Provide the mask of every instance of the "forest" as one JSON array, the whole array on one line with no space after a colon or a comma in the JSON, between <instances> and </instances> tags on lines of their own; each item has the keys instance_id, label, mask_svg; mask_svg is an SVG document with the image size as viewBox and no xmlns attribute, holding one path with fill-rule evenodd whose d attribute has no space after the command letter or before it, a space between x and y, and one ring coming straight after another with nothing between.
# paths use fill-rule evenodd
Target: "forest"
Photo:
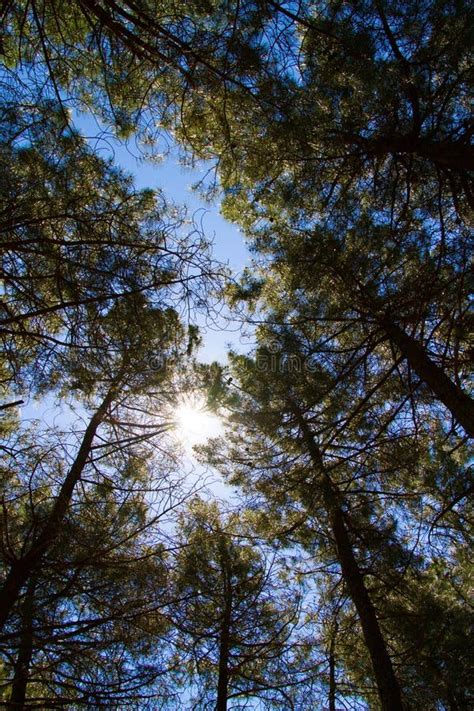
<instances>
[{"instance_id":1,"label":"forest","mask_svg":"<svg viewBox=\"0 0 474 711\"><path fill-rule=\"evenodd\" d=\"M468 711L474 707L470 650L473 626L471 539L474 319L470 300L474 201L473 84L474 10L464 0L5 0L0 3L0 210L1 216L0 359L0 706L7 709L96 709L154 711ZM169 147L188 171L201 171L195 193L244 235L251 258L239 275L217 256L203 224L162 186L139 187L133 174L80 128L87 114L113 145L136 145L146 165L157 165ZM238 330L225 356L206 360L200 355L208 326ZM185 431L192 425L203 435L190 444Z\"/></svg>"}]
</instances>

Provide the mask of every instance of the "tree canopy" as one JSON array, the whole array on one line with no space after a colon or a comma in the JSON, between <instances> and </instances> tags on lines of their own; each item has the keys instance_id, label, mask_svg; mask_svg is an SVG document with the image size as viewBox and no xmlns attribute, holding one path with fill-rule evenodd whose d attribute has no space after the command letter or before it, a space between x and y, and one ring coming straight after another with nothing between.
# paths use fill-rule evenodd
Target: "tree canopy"
<instances>
[{"instance_id":1,"label":"tree canopy","mask_svg":"<svg viewBox=\"0 0 474 711\"><path fill-rule=\"evenodd\" d=\"M254 1L133 2L118 0L12 0L1 4L0 144L1 278L0 310L1 362L2 499L0 697L7 708L251 708L463 711L473 704L469 680L469 567L474 409L470 377L473 352L470 272L474 164L472 104L473 15L468 2L447 0ZM246 234L253 263L235 280L213 258L208 239L162 190L140 190L112 157L104 157L75 127L80 111L88 111L120 141L133 137L151 160L171 138L189 167L205 161L211 177L197 188ZM223 434L194 451L201 465L220 473L233 491L225 502L194 492L176 438L176 411L183 393L199 393L223 421ZM211 314L217 299L253 333L253 347L213 366L198 362L196 313ZM23 421L16 407L29 397L60 402L64 423L39 426Z\"/></svg>"}]
</instances>

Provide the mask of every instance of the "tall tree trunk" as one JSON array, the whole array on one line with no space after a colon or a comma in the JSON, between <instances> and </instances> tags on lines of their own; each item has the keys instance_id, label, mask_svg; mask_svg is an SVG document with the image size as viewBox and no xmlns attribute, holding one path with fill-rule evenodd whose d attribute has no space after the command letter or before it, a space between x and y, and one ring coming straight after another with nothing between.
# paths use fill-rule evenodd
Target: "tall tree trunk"
<instances>
[{"instance_id":1,"label":"tall tree trunk","mask_svg":"<svg viewBox=\"0 0 474 711\"><path fill-rule=\"evenodd\" d=\"M14 668L14 676L10 698L6 708L12 711L24 708L30 666L33 650L33 619L35 586L35 578L33 577L30 581L21 612L21 630L20 641L17 659Z\"/></svg>"},{"instance_id":2,"label":"tall tree trunk","mask_svg":"<svg viewBox=\"0 0 474 711\"><path fill-rule=\"evenodd\" d=\"M331 531L335 541L337 554L343 578L358 614L366 646L370 656L382 709L384 711L403 711L401 692L378 620L376 612L365 584L364 577L359 567L353 551L340 501L339 491L332 481L325 467L321 453L307 424L299 408L294 409L309 453L318 475L318 483L321 488L324 506L328 515Z\"/></svg>"},{"instance_id":3,"label":"tall tree trunk","mask_svg":"<svg viewBox=\"0 0 474 711\"><path fill-rule=\"evenodd\" d=\"M219 658L218 679L217 694L216 711L227 711L228 679L229 636L229 629L227 620L224 620L221 630L219 645Z\"/></svg>"},{"instance_id":4,"label":"tall tree trunk","mask_svg":"<svg viewBox=\"0 0 474 711\"><path fill-rule=\"evenodd\" d=\"M75 459L63 483L52 508L40 532L34 540L26 554L13 562L0 591L0 630L3 628L13 607L17 601L22 588L37 568L45 554L57 537L68 508L74 488L79 480L90 455L92 444L98 428L104 419L107 411L117 393L117 388L114 384L109 390L103 401L90 420Z\"/></svg>"},{"instance_id":5,"label":"tall tree trunk","mask_svg":"<svg viewBox=\"0 0 474 711\"><path fill-rule=\"evenodd\" d=\"M443 370L430 359L422 345L414 338L407 333L389 318L382 318L380 323L393 343L399 350L414 371L430 388L436 396L449 410L455 419L471 437L474 437L474 401L456 385L450 379Z\"/></svg>"},{"instance_id":6,"label":"tall tree trunk","mask_svg":"<svg viewBox=\"0 0 474 711\"><path fill-rule=\"evenodd\" d=\"M378 621L375 609L372 603L361 572L357 563L348 534L343 512L337 501L337 496L328 476L324 474L322 478L323 495L333 534L344 580L359 617L365 642L370 655L383 711L402 711L403 707L400 688L394 672L392 664Z\"/></svg>"},{"instance_id":7,"label":"tall tree trunk","mask_svg":"<svg viewBox=\"0 0 474 711\"><path fill-rule=\"evenodd\" d=\"M329 711L336 711L336 696L335 657L335 638L336 632L334 629L331 639L329 654L329 693L328 695Z\"/></svg>"},{"instance_id":8,"label":"tall tree trunk","mask_svg":"<svg viewBox=\"0 0 474 711\"><path fill-rule=\"evenodd\" d=\"M229 673L230 628L232 613L232 597L231 578L228 561L227 551L223 551L222 560L222 569L224 581L224 606L223 615L220 633L219 648L218 682L217 693L216 711L227 711L227 704Z\"/></svg>"}]
</instances>

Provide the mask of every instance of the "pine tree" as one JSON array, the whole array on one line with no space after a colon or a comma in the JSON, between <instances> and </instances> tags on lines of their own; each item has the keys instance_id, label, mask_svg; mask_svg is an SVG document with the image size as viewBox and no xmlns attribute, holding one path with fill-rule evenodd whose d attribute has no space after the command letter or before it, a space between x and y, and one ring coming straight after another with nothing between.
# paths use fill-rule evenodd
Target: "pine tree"
<instances>
[{"instance_id":1,"label":"pine tree","mask_svg":"<svg viewBox=\"0 0 474 711\"><path fill-rule=\"evenodd\" d=\"M299 616L298 594L291 587L284 589L279 581L277 564L252 539L252 530L239 513L222 514L217 503L195 499L181 516L178 533L180 546L175 562L172 589L175 598L170 614L177 638L176 645L189 671L189 680L196 686L199 708L215 704L215 709L225 710L233 700L259 699L268 708L295 708L295 695L299 692L298 686L308 682L312 675L303 657L295 664L298 655L297 642L293 635Z\"/></svg>"}]
</instances>

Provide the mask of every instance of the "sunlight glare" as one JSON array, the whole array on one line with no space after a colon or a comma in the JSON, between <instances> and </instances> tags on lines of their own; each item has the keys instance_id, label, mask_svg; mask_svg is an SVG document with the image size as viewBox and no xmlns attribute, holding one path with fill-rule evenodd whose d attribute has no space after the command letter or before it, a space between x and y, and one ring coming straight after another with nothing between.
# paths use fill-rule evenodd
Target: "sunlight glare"
<instances>
[{"instance_id":1,"label":"sunlight glare","mask_svg":"<svg viewBox=\"0 0 474 711\"><path fill-rule=\"evenodd\" d=\"M176 432L178 437L182 443L191 446L199 444L203 444L210 438L219 436L222 429L222 423L218 417L209 411L204 400L193 399L189 399L181 403L177 410L175 421L176 423Z\"/></svg>"}]
</instances>

